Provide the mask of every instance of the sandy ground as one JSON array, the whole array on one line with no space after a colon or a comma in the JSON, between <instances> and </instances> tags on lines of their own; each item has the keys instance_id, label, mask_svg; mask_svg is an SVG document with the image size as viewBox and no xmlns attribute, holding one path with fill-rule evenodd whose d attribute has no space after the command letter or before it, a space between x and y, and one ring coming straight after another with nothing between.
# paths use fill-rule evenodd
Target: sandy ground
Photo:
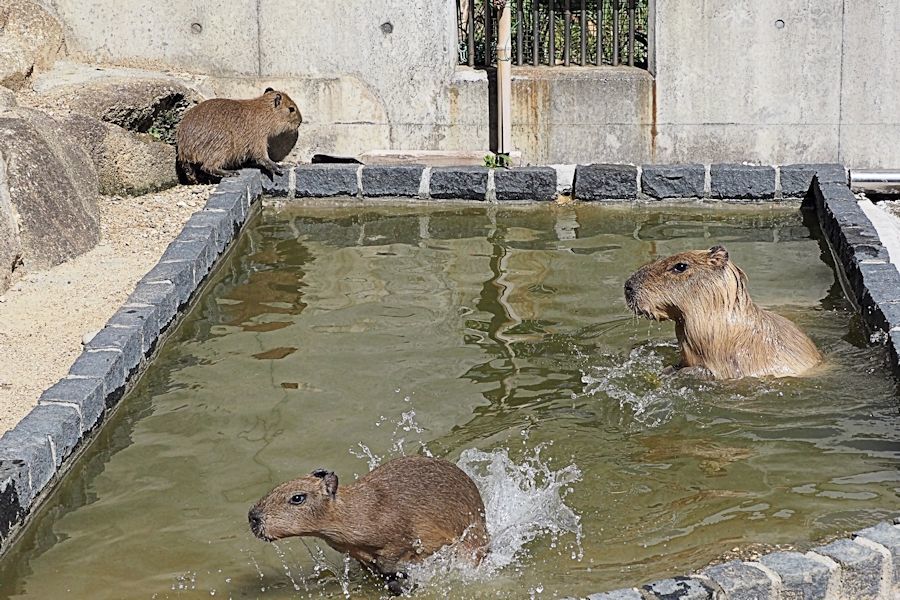
<instances>
[{"instance_id":1,"label":"sandy ground","mask_svg":"<svg viewBox=\"0 0 900 600\"><path fill-rule=\"evenodd\" d=\"M101 214L101 241L94 250L47 271L23 274L0 298L0 433L10 429L35 406L42 391L63 377L82 349L82 338L101 329L133 289L134 285L157 261L169 243L177 236L186 220L205 203L212 186L178 187L163 192L136 197L101 197L99 203Z\"/></svg>"}]
</instances>

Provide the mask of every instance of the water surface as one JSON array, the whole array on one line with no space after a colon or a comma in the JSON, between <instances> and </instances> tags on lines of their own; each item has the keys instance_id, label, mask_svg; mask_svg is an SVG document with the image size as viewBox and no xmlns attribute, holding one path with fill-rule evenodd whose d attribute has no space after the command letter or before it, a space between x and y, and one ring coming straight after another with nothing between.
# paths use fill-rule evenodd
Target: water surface
<instances>
[{"instance_id":1,"label":"water surface","mask_svg":"<svg viewBox=\"0 0 900 600\"><path fill-rule=\"evenodd\" d=\"M485 494L512 502L511 484L540 486L571 466L581 474L552 487L562 503L546 502L544 518L577 514L584 539L566 533L539 535L489 579L459 584L455 575L438 573L416 596L484 597L583 595L698 569L737 546L812 542L892 516L899 506L897 396L885 367L885 348L870 342L836 280L830 260L796 208L541 206L510 208L448 204L428 207L358 204L341 208L317 206L265 211L251 225L185 321L107 427L50 498L18 545L0 561L0 598L202 598L380 597L377 583L335 553L299 538L272 546L252 538L246 526L246 509L274 484L321 466L336 470L346 483L383 457L425 451L456 461L467 449L495 461L506 455L521 471L481 481ZM750 292L758 303L796 321L824 351L828 366L814 377L714 383L685 378L660 379L660 370L677 359L672 326L630 318L621 296L627 274L654 257L723 243L750 278Z\"/></svg>"}]
</instances>

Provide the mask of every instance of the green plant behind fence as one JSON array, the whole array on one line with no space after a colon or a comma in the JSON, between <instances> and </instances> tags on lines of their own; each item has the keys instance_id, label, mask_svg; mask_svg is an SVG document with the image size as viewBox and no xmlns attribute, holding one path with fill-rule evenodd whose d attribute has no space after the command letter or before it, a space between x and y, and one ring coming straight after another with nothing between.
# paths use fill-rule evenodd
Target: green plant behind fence
<instances>
[{"instance_id":1,"label":"green plant behind fence","mask_svg":"<svg viewBox=\"0 0 900 600\"><path fill-rule=\"evenodd\" d=\"M522 60L525 65L531 65L536 42L539 50L539 64L550 65L550 29L551 25L549 0L509 0L512 13L512 28L513 60L516 65L519 51L518 27L522 27ZM613 40L613 0L586 0L586 25L585 64L597 65L597 31L602 31L602 64L612 64L614 51ZM491 42L488 48L485 44L486 30L485 3L491 0L474 0L474 65L481 66L494 64L496 60L497 11L492 8L489 13L491 20ZM647 68L648 0L637 0L635 14L635 66ZM581 0L571 0L570 42L569 61L571 65L581 65L582 59ZM563 65L565 60L565 0L556 0L553 22L555 42L553 65ZM459 64L468 64L469 43L468 38L468 0L457 0ZM628 64L628 21L627 0L619 0L618 25L619 64ZM597 1L603 1L603 18L599 30L597 24L598 18ZM535 7L538 13L538 36L534 36ZM518 2L522 2L522 19L519 23Z\"/></svg>"}]
</instances>

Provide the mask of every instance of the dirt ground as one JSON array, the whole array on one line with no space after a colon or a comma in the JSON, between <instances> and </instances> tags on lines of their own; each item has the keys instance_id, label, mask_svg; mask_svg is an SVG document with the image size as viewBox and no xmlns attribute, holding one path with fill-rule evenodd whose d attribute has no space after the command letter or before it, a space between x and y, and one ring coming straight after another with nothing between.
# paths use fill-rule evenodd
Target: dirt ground
<instances>
[{"instance_id":1,"label":"dirt ground","mask_svg":"<svg viewBox=\"0 0 900 600\"><path fill-rule=\"evenodd\" d=\"M82 349L83 339L101 329L130 293L136 283L156 262L189 217L204 204L213 186L179 187L162 192L136 197L101 197L99 201L101 216L101 242L92 251L47 271L23 273L0 298L0 434L11 428L35 406L42 391L63 377Z\"/></svg>"}]
</instances>

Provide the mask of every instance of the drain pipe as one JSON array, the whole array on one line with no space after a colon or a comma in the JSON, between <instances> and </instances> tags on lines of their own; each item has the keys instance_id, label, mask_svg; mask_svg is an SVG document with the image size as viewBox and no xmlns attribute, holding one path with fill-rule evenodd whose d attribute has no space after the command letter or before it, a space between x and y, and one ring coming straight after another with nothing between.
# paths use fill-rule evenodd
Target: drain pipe
<instances>
[{"instance_id":1,"label":"drain pipe","mask_svg":"<svg viewBox=\"0 0 900 600\"><path fill-rule=\"evenodd\" d=\"M850 170L850 184L852 191L886 195L900 195L900 170Z\"/></svg>"},{"instance_id":2,"label":"drain pipe","mask_svg":"<svg viewBox=\"0 0 900 600\"><path fill-rule=\"evenodd\" d=\"M497 44L497 72L498 130L498 146L497 153L502 154L508 154L512 151L511 130L511 67L512 55L511 32L511 11L508 0L494 0L495 5L500 11Z\"/></svg>"}]
</instances>

